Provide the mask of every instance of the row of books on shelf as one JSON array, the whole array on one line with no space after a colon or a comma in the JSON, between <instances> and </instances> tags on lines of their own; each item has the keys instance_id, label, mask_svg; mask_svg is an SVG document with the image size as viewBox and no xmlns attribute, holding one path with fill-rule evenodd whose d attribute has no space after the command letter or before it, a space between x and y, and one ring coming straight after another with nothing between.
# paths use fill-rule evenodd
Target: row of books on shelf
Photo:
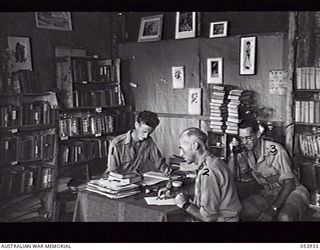
<instances>
[{"instance_id":1,"label":"row of books on shelf","mask_svg":"<svg viewBox=\"0 0 320 250\"><path fill-rule=\"evenodd\" d=\"M48 167L44 167L37 165L31 164L33 165L19 166L14 166L10 169L1 172L0 183L0 192L3 197L7 196L16 195L37 191L53 187L53 169Z\"/></svg>"},{"instance_id":2,"label":"row of books on shelf","mask_svg":"<svg viewBox=\"0 0 320 250\"><path fill-rule=\"evenodd\" d=\"M296 122L313 123L320 123L320 101L301 101L297 100L296 102L295 100L295 120Z\"/></svg>"},{"instance_id":3,"label":"row of books on shelf","mask_svg":"<svg viewBox=\"0 0 320 250\"><path fill-rule=\"evenodd\" d=\"M60 163L63 164L79 162L88 161L94 159L102 158L106 158L108 154L108 149L109 141L106 139L83 139L75 141L71 144L67 145L61 145L60 150Z\"/></svg>"},{"instance_id":4,"label":"row of books on shelf","mask_svg":"<svg viewBox=\"0 0 320 250\"><path fill-rule=\"evenodd\" d=\"M41 86L38 82L38 77L33 71L27 70L20 70L16 72L11 73L13 74L5 73L4 73L0 75L0 92L9 94L26 93L40 92L39 86Z\"/></svg>"},{"instance_id":5,"label":"row of books on shelf","mask_svg":"<svg viewBox=\"0 0 320 250\"><path fill-rule=\"evenodd\" d=\"M120 105L120 103L118 93L118 88L116 85L116 87L108 89L100 90L74 90L73 93L73 97L74 107L78 107L97 106L113 106Z\"/></svg>"},{"instance_id":6,"label":"row of books on shelf","mask_svg":"<svg viewBox=\"0 0 320 250\"><path fill-rule=\"evenodd\" d=\"M100 60L94 61L82 60L84 61L78 60L73 60L73 73L74 81L77 82L101 82L99 81L113 82L117 81L117 70L115 65L111 64L111 60Z\"/></svg>"},{"instance_id":7,"label":"row of books on shelf","mask_svg":"<svg viewBox=\"0 0 320 250\"><path fill-rule=\"evenodd\" d=\"M85 135L101 135L104 133L113 133L116 127L115 125L117 116L111 115L108 113L98 113L96 114L88 112L86 113L79 112L70 117L61 118L59 121L59 134L60 138L76 136Z\"/></svg>"},{"instance_id":8,"label":"row of books on shelf","mask_svg":"<svg viewBox=\"0 0 320 250\"><path fill-rule=\"evenodd\" d=\"M55 134L33 134L35 135L14 136L1 138L0 143L0 156L1 154L0 163L1 165L5 164L9 164L13 165L19 162L29 161L44 160L48 161L53 159L54 152L54 148Z\"/></svg>"},{"instance_id":9,"label":"row of books on shelf","mask_svg":"<svg viewBox=\"0 0 320 250\"><path fill-rule=\"evenodd\" d=\"M223 85L213 85L210 94L210 126L212 132L223 132L231 134L238 134L238 125L242 116L250 110L254 102L253 97L253 92L239 89L235 89L233 86Z\"/></svg>"},{"instance_id":10,"label":"row of books on shelf","mask_svg":"<svg viewBox=\"0 0 320 250\"><path fill-rule=\"evenodd\" d=\"M300 151L303 155L308 156L319 156L320 154L320 135L302 134L298 134L299 146Z\"/></svg>"},{"instance_id":11,"label":"row of books on shelf","mask_svg":"<svg viewBox=\"0 0 320 250\"><path fill-rule=\"evenodd\" d=\"M320 89L320 68L318 67L298 67L300 68L296 68L296 88L299 89Z\"/></svg>"},{"instance_id":12,"label":"row of books on shelf","mask_svg":"<svg viewBox=\"0 0 320 250\"><path fill-rule=\"evenodd\" d=\"M55 119L55 110L53 110L49 102L43 101L38 101L31 103L23 103L21 112L20 107L12 104L4 105L0 106L0 115L1 119L0 126L3 127L9 127L20 126L37 125L45 125L52 124ZM22 125L21 122L21 116L22 118Z\"/></svg>"},{"instance_id":13,"label":"row of books on shelf","mask_svg":"<svg viewBox=\"0 0 320 250\"><path fill-rule=\"evenodd\" d=\"M0 222L21 222L33 220L36 218L48 218L49 212L47 211L41 198L38 197L31 194L27 194L19 197L14 198L0 204Z\"/></svg>"}]
</instances>

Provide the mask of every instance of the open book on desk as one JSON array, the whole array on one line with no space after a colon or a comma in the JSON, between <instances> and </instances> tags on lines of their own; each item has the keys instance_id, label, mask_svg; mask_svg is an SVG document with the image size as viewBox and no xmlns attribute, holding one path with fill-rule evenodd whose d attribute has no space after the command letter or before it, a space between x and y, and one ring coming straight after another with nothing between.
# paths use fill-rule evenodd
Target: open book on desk
<instances>
[{"instance_id":1,"label":"open book on desk","mask_svg":"<svg viewBox=\"0 0 320 250\"><path fill-rule=\"evenodd\" d=\"M164 174L160 172L151 171L143 174L143 179L141 183L144 186L149 186L154 185L163 181L175 180L179 178L181 176L177 175L173 175L169 177L165 176Z\"/></svg>"}]
</instances>

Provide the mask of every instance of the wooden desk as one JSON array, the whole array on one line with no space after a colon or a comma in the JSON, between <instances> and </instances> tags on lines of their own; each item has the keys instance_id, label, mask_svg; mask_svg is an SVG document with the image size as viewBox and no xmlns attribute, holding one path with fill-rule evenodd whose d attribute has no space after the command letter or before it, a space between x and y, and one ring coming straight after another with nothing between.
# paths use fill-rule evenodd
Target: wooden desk
<instances>
[{"instance_id":1,"label":"wooden desk","mask_svg":"<svg viewBox=\"0 0 320 250\"><path fill-rule=\"evenodd\" d=\"M81 191L78 193L73 221L78 222L159 222L182 221L187 217L185 211L175 206L151 206L147 204L144 198L146 196L153 196L157 195L155 191L147 195L143 192L137 195L130 197L114 200L110 199L106 197L92 192L85 191ZM239 197L241 198L260 191L258 183L254 182L242 183L237 183ZM189 182L181 188L181 192L187 189L193 188L194 184ZM159 184L162 186L165 184Z\"/></svg>"}]
</instances>

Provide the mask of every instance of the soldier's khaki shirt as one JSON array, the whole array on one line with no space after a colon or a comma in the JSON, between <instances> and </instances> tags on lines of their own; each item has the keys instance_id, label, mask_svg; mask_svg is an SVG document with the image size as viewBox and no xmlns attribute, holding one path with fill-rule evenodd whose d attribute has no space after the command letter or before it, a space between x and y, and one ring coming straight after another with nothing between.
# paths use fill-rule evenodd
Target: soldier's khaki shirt
<instances>
[{"instance_id":1,"label":"soldier's khaki shirt","mask_svg":"<svg viewBox=\"0 0 320 250\"><path fill-rule=\"evenodd\" d=\"M198 165L198 169L195 184L195 192L193 204L200 208L200 214L208 221L238 221L238 215L241 209L241 204L239 200L236 187L230 171L225 163L220 159L212 155L208 152L206 152L201 159Z\"/></svg>"},{"instance_id":2,"label":"soldier's khaki shirt","mask_svg":"<svg viewBox=\"0 0 320 250\"><path fill-rule=\"evenodd\" d=\"M108 162L107 172L111 171L115 171L123 173L130 172L138 170L139 172L156 171L164 171L167 166L165 162L166 162L160 151L151 137L149 137L136 145L133 144L131 137L131 130L126 133L118 136L114 138L111 142L109 147Z\"/></svg>"}]
</instances>

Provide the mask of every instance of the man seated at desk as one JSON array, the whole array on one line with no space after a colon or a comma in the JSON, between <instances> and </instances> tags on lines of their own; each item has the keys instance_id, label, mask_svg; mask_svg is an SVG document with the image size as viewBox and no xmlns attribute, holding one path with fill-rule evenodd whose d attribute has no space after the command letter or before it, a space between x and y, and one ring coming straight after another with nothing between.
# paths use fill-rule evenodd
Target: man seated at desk
<instances>
[{"instance_id":1,"label":"man seated at desk","mask_svg":"<svg viewBox=\"0 0 320 250\"><path fill-rule=\"evenodd\" d=\"M292 221L301 218L308 205L309 199L309 194L306 188L301 185L291 169L292 163L289 156L283 147L277 143L265 140L259 136L258 131L259 127L257 122L253 120L248 120L241 123L239 127L239 136L244 150L237 153L231 153L228 165L236 177L237 170L244 181L254 178L264 188L258 194L249 196L242 200L242 211L240 218L245 221L270 221L274 220L285 221ZM230 144L231 148L235 146L239 146L238 140L234 140Z\"/></svg>"},{"instance_id":2,"label":"man seated at desk","mask_svg":"<svg viewBox=\"0 0 320 250\"><path fill-rule=\"evenodd\" d=\"M197 128L188 128L181 133L179 137L180 150L180 154L188 164L194 163L198 166L194 189L194 196L191 203L184 193L180 193L174 198L178 207L185 209L186 212L191 215L190 221L219 222L235 222L239 219L238 215L241 209L241 204L238 197L236 187L229 169L225 163L219 158L214 156L207 151L207 136L204 132ZM167 188L163 188L158 191L158 196L162 198L173 195L165 189Z\"/></svg>"},{"instance_id":3,"label":"man seated at desk","mask_svg":"<svg viewBox=\"0 0 320 250\"><path fill-rule=\"evenodd\" d=\"M124 134L118 136L113 139L110 144L109 149L107 168L103 176L107 176L108 172L113 171L121 173L136 172L159 171L163 172L166 175L170 175L171 169L166 163L165 159L153 140L150 136L160 122L156 113L149 111L141 111L139 114L135 123L135 129L131 130Z\"/></svg>"}]
</instances>

